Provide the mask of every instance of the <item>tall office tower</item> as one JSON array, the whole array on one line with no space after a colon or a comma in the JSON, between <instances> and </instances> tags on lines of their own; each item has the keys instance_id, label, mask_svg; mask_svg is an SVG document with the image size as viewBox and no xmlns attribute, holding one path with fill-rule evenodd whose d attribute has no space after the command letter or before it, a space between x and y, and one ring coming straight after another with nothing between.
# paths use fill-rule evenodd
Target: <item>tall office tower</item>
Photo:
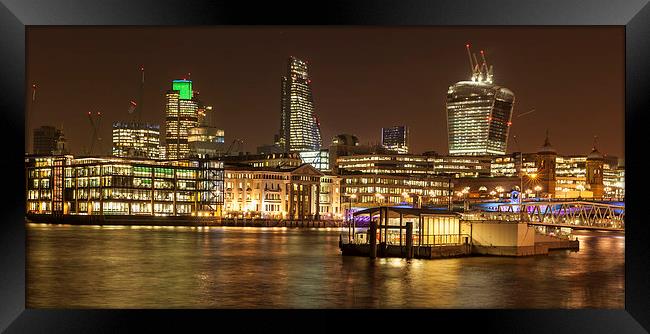
<instances>
[{"instance_id":1,"label":"tall office tower","mask_svg":"<svg viewBox=\"0 0 650 334\"><path fill-rule=\"evenodd\" d=\"M131 121L133 122L117 122L113 123L112 134L112 139L113 145L112 152L115 157L133 157L153 159L161 159L160 148L160 126L156 124L152 124L141 122Z\"/></svg>"},{"instance_id":2,"label":"tall office tower","mask_svg":"<svg viewBox=\"0 0 650 334\"><path fill-rule=\"evenodd\" d=\"M165 134L166 150L166 159L181 159L187 157L190 151L188 143L189 130L198 126L198 102L193 98L192 81L183 79L184 80L173 80L172 85L172 90L167 91L165 95L166 101L166 130Z\"/></svg>"},{"instance_id":3,"label":"tall office tower","mask_svg":"<svg viewBox=\"0 0 650 334\"><path fill-rule=\"evenodd\" d=\"M449 155L502 155L506 153L507 143L511 121L513 107L515 100L514 93L508 89L494 84L492 66L487 65L484 52L481 50L482 63L478 62L476 55L471 53L469 44L466 45L472 71L471 81L461 81L449 87L447 95L447 115Z\"/></svg>"},{"instance_id":4,"label":"tall office tower","mask_svg":"<svg viewBox=\"0 0 650 334\"><path fill-rule=\"evenodd\" d=\"M408 154L408 130L407 126L393 126L395 127L382 128L381 146L388 150L395 152L399 154Z\"/></svg>"},{"instance_id":5,"label":"tall office tower","mask_svg":"<svg viewBox=\"0 0 650 334\"><path fill-rule=\"evenodd\" d=\"M41 154L48 155L53 154L53 152L57 150L57 144L63 135L62 130L56 128L52 126L42 126L33 130L33 154Z\"/></svg>"},{"instance_id":6,"label":"tall office tower","mask_svg":"<svg viewBox=\"0 0 650 334\"><path fill-rule=\"evenodd\" d=\"M281 86L281 120L280 131L277 142L282 147L285 152L292 152L319 151L321 146L321 135L318 121L315 115L313 98L311 87L311 81L308 75L308 68L306 62L291 56L289 60L287 76L282 77Z\"/></svg>"}]
</instances>

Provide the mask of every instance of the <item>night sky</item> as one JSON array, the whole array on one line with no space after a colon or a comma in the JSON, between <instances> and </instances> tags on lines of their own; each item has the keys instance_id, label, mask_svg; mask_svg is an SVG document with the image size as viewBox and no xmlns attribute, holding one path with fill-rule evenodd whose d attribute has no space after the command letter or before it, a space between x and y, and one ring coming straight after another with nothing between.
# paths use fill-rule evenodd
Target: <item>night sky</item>
<instances>
[{"instance_id":1,"label":"night sky","mask_svg":"<svg viewBox=\"0 0 650 334\"><path fill-rule=\"evenodd\" d=\"M552 144L561 155L586 154L591 150L594 135L598 135L598 148L604 154L624 157L624 27L537 27L531 28L413 27L271 27L119 28L29 27L27 34L27 106L30 122L28 145L31 152L31 129L43 125L63 126L70 150L77 154L90 145L91 129L87 111L102 113L101 132L103 152L110 153L112 121L129 120L129 101L138 98L140 81L139 65L144 65L146 73L143 120L164 125L164 92L171 88L171 80L186 77L188 72L202 100L216 109L216 125L225 130L227 144L237 137L245 141L244 150L255 152L257 146L272 143L280 122L280 77L286 73L287 57L294 56L308 61L317 116L320 120L324 146L329 146L333 135L344 133L356 134L362 144L379 142L381 127L405 124L410 127L411 152L435 151L447 154L445 98L448 87L456 82L469 79L470 73L465 44L470 43L474 52L485 51L488 63L494 66L495 83L514 91L516 98L508 152L520 150L511 138L517 134L521 151L534 152L543 144L545 131L549 130ZM31 105L31 83L38 84L36 103ZM516 117L535 108L534 112Z\"/></svg>"}]
</instances>

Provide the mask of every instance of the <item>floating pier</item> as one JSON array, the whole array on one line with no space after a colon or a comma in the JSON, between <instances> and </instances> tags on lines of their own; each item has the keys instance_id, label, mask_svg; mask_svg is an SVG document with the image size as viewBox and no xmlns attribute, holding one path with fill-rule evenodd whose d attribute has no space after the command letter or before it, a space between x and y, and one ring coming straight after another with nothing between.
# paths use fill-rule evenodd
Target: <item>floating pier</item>
<instances>
[{"instance_id":1,"label":"floating pier","mask_svg":"<svg viewBox=\"0 0 650 334\"><path fill-rule=\"evenodd\" d=\"M547 235L541 233L534 227L524 222L484 220L463 220L461 214L442 210L389 207L376 207L357 212L354 216L368 215L370 219L370 227L361 233L350 227L347 235L341 235L339 245L343 255L350 256L420 258L430 259L479 255L506 256L527 256L548 254L548 250L559 249L579 250L579 242L576 238Z\"/></svg>"}]
</instances>

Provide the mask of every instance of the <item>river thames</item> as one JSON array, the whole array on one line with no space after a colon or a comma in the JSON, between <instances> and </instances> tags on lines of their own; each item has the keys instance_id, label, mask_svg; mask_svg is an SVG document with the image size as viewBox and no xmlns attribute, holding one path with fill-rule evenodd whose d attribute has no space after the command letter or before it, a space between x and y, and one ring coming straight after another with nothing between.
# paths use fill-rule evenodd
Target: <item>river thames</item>
<instances>
[{"instance_id":1,"label":"river thames","mask_svg":"<svg viewBox=\"0 0 650 334\"><path fill-rule=\"evenodd\" d=\"M428 260L388 258L372 260L360 257L342 257L338 248L339 229L327 229L211 227L164 227L80 226L27 224L26 283L26 307L31 308L624 308L624 235L605 232L575 232L580 241L580 251L552 251L547 255L528 257L474 257Z\"/></svg>"}]
</instances>

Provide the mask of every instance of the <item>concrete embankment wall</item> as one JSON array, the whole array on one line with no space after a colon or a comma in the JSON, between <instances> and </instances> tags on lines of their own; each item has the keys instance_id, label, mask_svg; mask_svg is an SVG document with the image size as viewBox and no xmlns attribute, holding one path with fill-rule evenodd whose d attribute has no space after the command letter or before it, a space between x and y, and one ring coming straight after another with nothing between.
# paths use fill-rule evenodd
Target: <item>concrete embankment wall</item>
<instances>
[{"instance_id":1,"label":"concrete embankment wall","mask_svg":"<svg viewBox=\"0 0 650 334\"><path fill-rule=\"evenodd\" d=\"M313 221L293 221L285 220L249 219L245 220L241 219L221 219L217 217L181 216L137 216L115 215L61 215L57 216L49 215L29 215L26 221L32 223L55 224L84 225L112 225L135 226L226 226L249 227L303 227L318 228L339 227L343 226L342 221L331 221L327 220Z\"/></svg>"}]
</instances>

